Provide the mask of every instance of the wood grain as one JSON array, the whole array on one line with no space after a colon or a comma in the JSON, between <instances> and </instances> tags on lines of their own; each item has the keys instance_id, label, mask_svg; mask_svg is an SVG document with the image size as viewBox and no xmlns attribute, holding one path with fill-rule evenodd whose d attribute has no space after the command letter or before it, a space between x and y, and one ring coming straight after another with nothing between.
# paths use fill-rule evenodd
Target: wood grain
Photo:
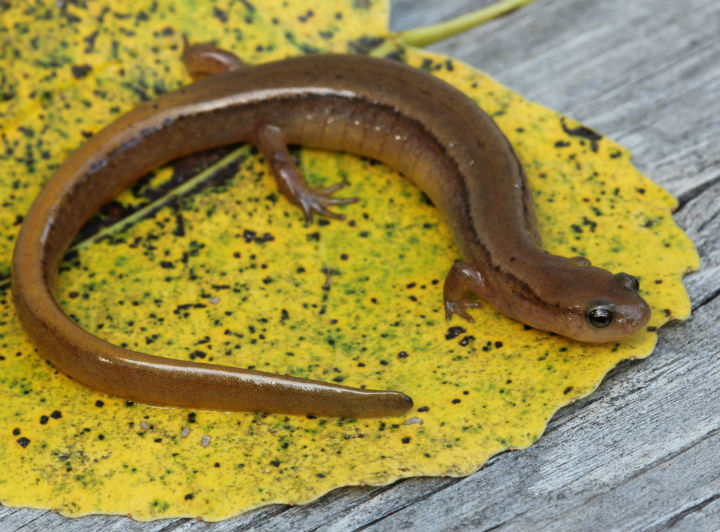
<instances>
[{"instance_id":1,"label":"wood grain","mask_svg":"<svg viewBox=\"0 0 720 532\"><path fill-rule=\"evenodd\" d=\"M122 517L102 515L70 520L51 512L0 507L0 531L25 530L81 531L86 530L128 531L331 530L677 530L720 530L720 296L720 29L720 4L715 0L538 0L531 6L433 47L481 69L530 98L580 120L631 149L640 170L681 199L676 218L700 250L704 270L685 278L693 303L692 319L663 328L655 353L645 361L620 364L593 395L560 411L552 420L545 435L531 449L500 454L474 475L462 479L418 478L403 480L385 488L341 488L304 507L269 506L217 524L180 519L141 523ZM395 0L391 24L395 31L430 23L475 9L487 1L459 0Z\"/></svg>"}]
</instances>

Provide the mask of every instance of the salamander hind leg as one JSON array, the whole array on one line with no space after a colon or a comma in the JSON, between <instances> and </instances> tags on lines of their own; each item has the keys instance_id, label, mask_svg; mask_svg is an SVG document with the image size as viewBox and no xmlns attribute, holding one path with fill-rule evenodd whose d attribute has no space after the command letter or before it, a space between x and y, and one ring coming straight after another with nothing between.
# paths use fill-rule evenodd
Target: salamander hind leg
<instances>
[{"instance_id":1,"label":"salamander hind leg","mask_svg":"<svg viewBox=\"0 0 720 532\"><path fill-rule=\"evenodd\" d=\"M466 311L471 308L479 308L481 304L476 297L487 298L493 294L482 273L475 266L458 260L452 267L445 280L444 287L444 296L446 319L450 320L454 313L473 323L472 317Z\"/></svg>"},{"instance_id":2,"label":"salamander hind leg","mask_svg":"<svg viewBox=\"0 0 720 532\"><path fill-rule=\"evenodd\" d=\"M344 219L344 216L329 210L329 206L349 204L358 201L358 198L336 198L331 195L345 186L344 181L328 187L311 188L301 174L288 150L282 132L278 127L267 124L261 124L257 127L255 141L259 149L270 166L281 193L292 203L301 207L308 222L312 221L312 214L317 213L323 216L336 219Z\"/></svg>"},{"instance_id":3,"label":"salamander hind leg","mask_svg":"<svg viewBox=\"0 0 720 532\"><path fill-rule=\"evenodd\" d=\"M231 52L219 48L212 42L195 43L189 44L187 37L183 35L184 46L182 58L188 72L195 81L211 75L237 70L248 67L241 59Z\"/></svg>"}]
</instances>

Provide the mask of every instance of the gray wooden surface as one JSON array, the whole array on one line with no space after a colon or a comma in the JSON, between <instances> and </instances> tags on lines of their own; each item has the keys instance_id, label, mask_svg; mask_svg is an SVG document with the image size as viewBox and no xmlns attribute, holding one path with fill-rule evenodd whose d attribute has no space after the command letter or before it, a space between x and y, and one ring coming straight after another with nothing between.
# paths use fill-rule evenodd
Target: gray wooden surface
<instances>
[{"instance_id":1,"label":"gray wooden surface","mask_svg":"<svg viewBox=\"0 0 720 532\"><path fill-rule=\"evenodd\" d=\"M502 19L432 47L484 70L521 93L588 124L632 150L637 167L681 199L676 219L698 245L704 270L685 279L694 305L691 320L663 328L654 355L645 361L621 364L591 396L558 412L540 441L528 450L500 454L474 475L464 478L411 478L383 488L341 488L304 507L269 506L217 524L184 519L139 523L123 517L105 515L70 520L51 512L0 507L0 531L69 530L178 531L213 530L572 530L720 530L720 196L720 2L714 0L540 0ZM464 13L484 3L476 0L393 0L392 28L398 31Z\"/></svg>"}]
</instances>

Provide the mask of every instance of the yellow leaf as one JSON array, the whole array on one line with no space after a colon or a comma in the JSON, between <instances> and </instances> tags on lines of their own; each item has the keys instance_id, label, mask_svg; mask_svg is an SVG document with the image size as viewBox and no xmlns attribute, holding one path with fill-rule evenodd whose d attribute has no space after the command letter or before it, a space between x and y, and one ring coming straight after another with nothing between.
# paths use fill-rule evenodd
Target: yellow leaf
<instances>
[{"instance_id":1,"label":"yellow leaf","mask_svg":"<svg viewBox=\"0 0 720 532\"><path fill-rule=\"evenodd\" d=\"M610 368L623 359L649 356L659 327L670 319L687 318L690 307L680 277L700 265L692 244L671 219L674 198L633 169L627 150L522 97L461 62L385 40L387 9L383 2L367 0L307 6L307 2L192 2L56 3L49 1L3 8L2 87L0 111L2 123L0 243L0 496L4 504L53 508L73 517L94 512L129 514L141 520L186 515L215 521L269 502L305 503L336 487L351 484L382 484L413 475L467 475L499 451L532 445L556 409L591 392ZM197 41L215 40L253 63L308 52L370 52L383 45L410 64L428 70L464 91L494 117L513 143L532 184L544 243L551 253L586 256L598 266L635 273L654 314L649 329L617 345L584 345L531 329L500 315L487 305L475 312L476 322L444 321L441 283L458 252L443 221L417 188L383 165L353 156L302 149L297 152L302 170L314 185L348 180L347 196L361 196L362 203L341 207L349 219L305 226L301 212L279 196L264 161L249 147L222 150L160 170L123 195L89 225L88 233L144 206L153 213L95 243L85 241L63 264L57 291L61 306L86 329L114 343L164 356L241 366L352 385L405 391L415 399L416 409L403 418L361 420L199 411L145 406L95 392L67 378L39 357L22 334L11 302L8 277L13 242L22 217L47 177L85 138L140 101L188 82L179 60L182 33ZM177 186L223 158L197 191L180 197Z\"/></svg>"}]
</instances>

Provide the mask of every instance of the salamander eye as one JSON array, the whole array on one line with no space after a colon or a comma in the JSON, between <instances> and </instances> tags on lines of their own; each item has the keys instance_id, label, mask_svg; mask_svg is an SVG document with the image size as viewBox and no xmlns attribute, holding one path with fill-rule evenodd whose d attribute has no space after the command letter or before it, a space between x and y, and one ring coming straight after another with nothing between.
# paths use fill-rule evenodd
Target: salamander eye
<instances>
[{"instance_id":1,"label":"salamander eye","mask_svg":"<svg viewBox=\"0 0 720 532\"><path fill-rule=\"evenodd\" d=\"M614 314L611 304L603 302L593 302L588 305L586 312L586 318L589 324L596 328L604 328L610 325L614 318Z\"/></svg>"},{"instance_id":2,"label":"salamander eye","mask_svg":"<svg viewBox=\"0 0 720 532\"><path fill-rule=\"evenodd\" d=\"M633 276L624 272L620 272L615 275L614 279L617 284L623 287L631 290L635 292L639 292L639 283L637 279Z\"/></svg>"}]
</instances>

